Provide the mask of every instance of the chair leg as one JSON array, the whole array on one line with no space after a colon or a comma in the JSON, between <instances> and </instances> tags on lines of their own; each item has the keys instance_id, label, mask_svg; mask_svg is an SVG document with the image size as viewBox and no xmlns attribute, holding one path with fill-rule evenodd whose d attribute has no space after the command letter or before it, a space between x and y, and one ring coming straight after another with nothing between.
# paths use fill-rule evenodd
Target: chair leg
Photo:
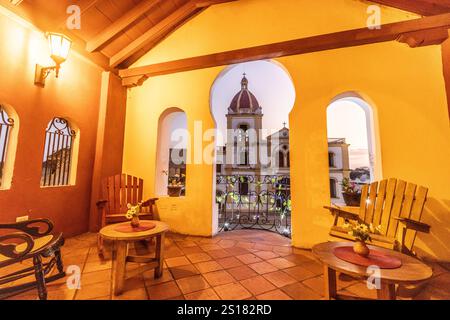
<instances>
[{"instance_id":1,"label":"chair leg","mask_svg":"<svg viewBox=\"0 0 450 320\"><path fill-rule=\"evenodd\" d=\"M103 239L99 233L98 236L97 242L98 250L98 254L100 257L104 257L104 246Z\"/></svg>"},{"instance_id":2,"label":"chair leg","mask_svg":"<svg viewBox=\"0 0 450 320\"><path fill-rule=\"evenodd\" d=\"M47 300L47 291L46 287L45 276L42 263L42 258L38 255L33 258L34 267L36 282L39 298L41 300Z\"/></svg>"},{"instance_id":3,"label":"chair leg","mask_svg":"<svg viewBox=\"0 0 450 320\"><path fill-rule=\"evenodd\" d=\"M56 263L57 269L59 274L65 273L64 272L64 268L62 259L60 249L58 249L55 253Z\"/></svg>"}]
</instances>

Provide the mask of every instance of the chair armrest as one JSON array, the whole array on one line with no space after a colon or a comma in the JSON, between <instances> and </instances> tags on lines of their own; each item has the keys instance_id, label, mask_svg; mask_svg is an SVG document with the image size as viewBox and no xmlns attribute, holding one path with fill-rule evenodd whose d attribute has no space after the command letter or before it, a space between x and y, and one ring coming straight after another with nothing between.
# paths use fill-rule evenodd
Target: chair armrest
<instances>
[{"instance_id":1,"label":"chair armrest","mask_svg":"<svg viewBox=\"0 0 450 320\"><path fill-rule=\"evenodd\" d=\"M397 217L393 219L400 221L398 222L402 223L408 229L414 230L420 232L429 233L431 228L431 226L427 224L417 221L410 219Z\"/></svg>"},{"instance_id":2,"label":"chair armrest","mask_svg":"<svg viewBox=\"0 0 450 320\"><path fill-rule=\"evenodd\" d=\"M36 219L16 223L8 224L0 224L0 229L13 229L21 231L33 237L40 237L48 235L51 233L54 227L53 222L47 219ZM45 228L42 232L41 228L43 225Z\"/></svg>"},{"instance_id":3,"label":"chair armrest","mask_svg":"<svg viewBox=\"0 0 450 320\"><path fill-rule=\"evenodd\" d=\"M96 206L101 209L105 207L105 206L108 202L108 200L100 200L96 202Z\"/></svg>"},{"instance_id":4,"label":"chair armrest","mask_svg":"<svg viewBox=\"0 0 450 320\"><path fill-rule=\"evenodd\" d=\"M142 206L143 207L149 207L155 204L157 200L160 200L157 198L151 198L145 201L143 201Z\"/></svg>"},{"instance_id":5,"label":"chair armrest","mask_svg":"<svg viewBox=\"0 0 450 320\"><path fill-rule=\"evenodd\" d=\"M330 210L330 212L334 215L338 217L341 217L345 219L354 220L359 220L359 218L358 214L347 211L342 210L341 208L337 207L324 206L324 208Z\"/></svg>"},{"instance_id":6,"label":"chair armrest","mask_svg":"<svg viewBox=\"0 0 450 320\"><path fill-rule=\"evenodd\" d=\"M25 256L32 250L34 246L34 242L33 238L29 235L25 233L21 232L18 232L9 234L0 236L0 254L7 257L11 259L19 259ZM27 246L22 250L17 252L17 247L23 244L17 244L10 241L21 240ZM2 242L6 242L3 245Z\"/></svg>"}]
</instances>

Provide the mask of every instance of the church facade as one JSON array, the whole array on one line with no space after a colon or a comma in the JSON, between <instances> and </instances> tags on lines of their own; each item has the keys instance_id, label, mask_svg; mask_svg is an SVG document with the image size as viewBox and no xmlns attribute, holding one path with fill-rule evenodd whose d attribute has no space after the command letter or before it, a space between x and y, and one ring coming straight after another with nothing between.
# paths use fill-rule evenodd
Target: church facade
<instances>
[{"instance_id":1,"label":"church facade","mask_svg":"<svg viewBox=\"0 0 450 320\"><path fill-rule=\"evenodd\" d=\"M216 176L223 176L259 177L274 176L285 177L289 182L290 172L290 156L289 131L285 122L280 130L266 137L262 136L263 130L262 121L264 116L262 108L256 97L249 89L249 81L244 73L241 83L241 89L234 97L231 102L226 115L227 121L227 139L225 146L217 147ZM348 145L344 139L329 139L330 189L333 200L337 202L343 202L342 195L340 191L340 184L344 178L348 178L350 173ZM217 185L217 191L225 192L225 185Z\"/></svg>"}]
</instances>

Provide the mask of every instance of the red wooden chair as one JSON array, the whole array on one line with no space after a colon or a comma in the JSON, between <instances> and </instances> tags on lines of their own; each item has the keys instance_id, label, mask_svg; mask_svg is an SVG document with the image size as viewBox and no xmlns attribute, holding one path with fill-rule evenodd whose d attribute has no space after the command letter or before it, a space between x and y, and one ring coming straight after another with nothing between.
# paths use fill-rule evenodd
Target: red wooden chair
<instances>
[{"instance_id":1,"label":"red wooden chair","mask_svg":"<svg viewBox=\"0 0 450 320\"><path fill-rule=\"evenodd\" d=\"M125 215L128 209L127 205L130 204L135 205L139 203L143 200L143 189L144 183L142 179L125 174L120 174L103 179L102 183L102 199L96 203L101 213L101 228L109 224L123 222L127 221ZM140 219L149 220L154 220L154 213L153 211L157 198L152 198L143 202L142 211L140 215ZM99 234L98 243L99 254L103 255L103 240Z\"/></svg>"}]
</instances>

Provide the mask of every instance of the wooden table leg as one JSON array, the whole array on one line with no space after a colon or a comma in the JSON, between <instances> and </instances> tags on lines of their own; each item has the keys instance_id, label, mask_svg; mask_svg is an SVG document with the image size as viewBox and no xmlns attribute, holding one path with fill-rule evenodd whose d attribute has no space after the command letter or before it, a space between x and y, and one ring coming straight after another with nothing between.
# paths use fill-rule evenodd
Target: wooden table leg
<instances>
[{"instance_id":1,"label":"wooden table leg","mask_svg":"<svg viewBox=\"0 0 450 320\"><path fill-rule=\"evenodd\" d=\"M155 267L155 272L154 277L156 278L160 278L163 274L164 253L164 251L165 233L161 233L161 234L157 236L156 245L156 255L155 257L158 263L158 267L156 269Z\"/></svg>"},{"instance_id":2,"label":"wooden table leg","mask_svg":"<svg viewBox=\"0 0 450 320\"><path fill-rule=\"evenodd\" d=\"M383 283L382 281L381 286L381 288L377 290L377 294L378 300L396 300L396 289L395 284Z\"/></svg>"},{"instance_id":3,"label":"wooden table leg","mask_svg":"<svg viewBox=\"0 0 450 320\"><path fill-rule=\"evenodd\" d=\"M336 299L337 295L337 280L336 271L332 269L326 265L324 265L324 274L325 294L325 300L329 300Z\"/></svg>"},{"instance_id":4,"label":"wooden table leg","mask_svg":"<svg viewBox=\"0 0 450 320\"><path fill-rule=\"evenodd\" d=\"M125 277L127 249L127 241L116 241L115 246L116 244L116 251L113 257L113 291L115 296L122 294L124 285Z\"/></svg>"}]
</instances>

